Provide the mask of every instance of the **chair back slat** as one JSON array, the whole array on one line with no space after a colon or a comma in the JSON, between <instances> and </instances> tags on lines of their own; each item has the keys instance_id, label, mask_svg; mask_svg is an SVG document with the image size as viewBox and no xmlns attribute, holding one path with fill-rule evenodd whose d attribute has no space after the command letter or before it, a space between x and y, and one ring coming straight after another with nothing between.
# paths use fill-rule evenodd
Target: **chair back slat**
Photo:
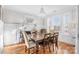
<instances>
[{"instance_id":1,"label":"chair back slat","mask_svg":"<svg viewBox=\"0 0 79 59\"><path fill-rule=\"evenodd\" d=\"M27 35L26 32L22 31L23 37L25 41L25 45L26 45L28 49L29 47L29 40Z\"/></svg>"}]
</instances>

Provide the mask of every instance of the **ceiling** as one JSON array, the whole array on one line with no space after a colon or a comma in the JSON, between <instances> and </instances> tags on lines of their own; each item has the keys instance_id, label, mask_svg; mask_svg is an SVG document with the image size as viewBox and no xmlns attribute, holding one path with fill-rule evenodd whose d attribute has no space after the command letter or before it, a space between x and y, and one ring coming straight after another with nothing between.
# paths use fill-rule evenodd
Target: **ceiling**
<instances>
[{"instance_id":1,"label":"ceiling","mask_svg":"<svg viewBox=\"0 0 79 59\"><path fill-rule=\"evenodd\" d=\"M73 7L75 5L4 5L1 7L8 9L19 12L23 13L27 13L37 15L39 15L41 8L43 7L44 10L46 14L49 14L56 11L69 8Z\"/></svg>"},{"instance_id":2,"label":"ceiling","mask_svg":"<svg viewBox=\"0 0 79 59\"><path fill-rule=\"evenodd\" d=\"M39 16L45 16L40 14L41 10L42 10L42 13L44 13L46 17L49 17L49 15L53 14L53 11L55 13L56 12L62 11L63 9L65 10L65 9L68 9L72 7L73 9L74 5L2 5L2 8L3 8L4 12L3 13L4 14L3 20L5 23L22 23L25 22L26 19L28 18L29 19L29 18L33 18L34 19L33 17L35 16L35 19L40 19L40 17ZM7 9L8 11L5 10ZM11 14L10 12L12 12ZM29 16L27 16L28 14ZM30 17L31 14L31 17ZM42 9L43 9L43 10Z\"/></svg>"}]
</instances>

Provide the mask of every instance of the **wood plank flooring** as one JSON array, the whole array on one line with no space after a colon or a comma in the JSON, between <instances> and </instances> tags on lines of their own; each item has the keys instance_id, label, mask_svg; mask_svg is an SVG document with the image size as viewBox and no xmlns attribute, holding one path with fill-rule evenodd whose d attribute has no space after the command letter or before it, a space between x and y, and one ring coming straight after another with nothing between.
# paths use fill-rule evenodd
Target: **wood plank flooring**
<instances>
[{"instance_id":1,"label":"wood plank flooring","mask_svg":"<svg viewBox=\"0 0 79 59\"><path fill-rule=\"evenodd\" d=\"M72 45L67 44L62 42L59 42L59 48L57 49L53 52L54 51L49 52L48 47L45 49L45 54L75 54L75 47ZM5 46L3 50L3 54L27 54L27 52L25 52L25 44L23 43L18 44L9 46ZM43 51L42 47L41 49L40 47L38 54L44 54ZM52 46L51 49L52 51Z\"/></svg>"}]
</instances>

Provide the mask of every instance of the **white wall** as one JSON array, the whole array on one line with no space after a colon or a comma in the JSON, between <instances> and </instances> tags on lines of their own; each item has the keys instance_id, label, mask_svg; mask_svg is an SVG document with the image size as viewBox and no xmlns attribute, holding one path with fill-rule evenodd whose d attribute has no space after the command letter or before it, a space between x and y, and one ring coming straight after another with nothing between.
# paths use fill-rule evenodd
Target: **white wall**
<instances>
[{"instance_id":1,"label":"white wall","mask_svg":"<svg viewBox=\"0 0 79 59\"><path fill-rule=\"evenodd\" d=\"M4 44L12 44L13 43L19 42L19 37L17 38L16 35L19 35L19 33L17 34L17 32L16 31L13 33L14 30L18 29L20 26L22 26L22 24L9 24L9 23L23 23L24 21L23 20L28 20L25 18L28 17L27 14L22 14L17 12L5 9L3 10L3 18L5 20L5 22L7 22L5 23L4 41L6 42ZM43 20L41 18L34 18L34 20L33 23L30 23L30 25L28 24L27 23L25 25L26 26L26 29L28 31L28 30L32 30L34 26L34 24L37 24L37 26L36 26L37 28L46 28L47 27L47 24L46 21L48 21L45 19ZM71 34L69 34L70 36L67 36L65 35L67 33L63 31L64 27L62 26L62 30L60 31L61 33L60 33L60 36L63 40L60 41L64 41L64 42L71 43L71 44L75 44L75 39L73 39ZM75 11L72 11L72 9L70 10L65 11L63 10L64 12L62 12L58 14L55 14L54 17L55 15L61 15L62 16L61 19L63 24L63 17L66 13L71 13L70 17L72 18L71 21L76 21L76 20L74 16L75 16ZM7 25L6 23L8 23ZM75 30L74 32L76 32ZM42 26L45 26L45 27ZM71 16L73 16L71 17ZM30 16L29 16L30 17ZM73 18L72 17L73 17ZM75 35L75 34L74 34ZM8 37L9 36L9 37Z\"/></svg>"},{"instance_id":2,"label":"white wall","mask_svg":"<svg viewBox=\"0 0 79 59\"><path fill-rule=\"evenodd\" d=\"M0 19L0 54L3 48L3 23Z\"/></svg>"},{"instance_id":3,"label":"white wall","mask_svg":"<svg viewBox=\"0 0 79 59\"><path fill-rule=\"evenodd\" d=\"M3 9L3 13L4 27L4 45L12 44L17 43L19 42L19 38L17 38L17 30L18 28L17 25L18 27L17 23L21 23L24 18L23 15L20 14L16 12L5 9Z\"/></svg>"},{"instance_id":4,"label":"white wall","mask_svg":"<svg viewBox=\"0 0 79 59\"><path fill-rule=\"evenodd\" d=\"M76 10L74 9L71 10L66 12L63 13L65 14L62 14L63 18L62 19L63 22L61 22L66 24L62 24L62 30L60 31L60 35L61 41L67 42L67 43L75 45L76 39L77 26L77 21L75 15L76 17ZM64 17L65 17L65 18L64 19Z\"/></svg>"},{"instance_id":5,"label":"white wall","mask_svg":"<svg viewBox=\"0 0 79 59\"><path fill-rule=\"evenodd\" d=\"M3 9L3 13L4 27L4 45L12 44L17 43L20 41L21 41L19 37L20 33L19 32L19 28L22 27L23 24L26 19L27 20L26 16L27 18L28 16L31 17L31 16L26 14L18 13L18 12L6 9ZM34 18L32 17L34 19L32 23L27 24L29 22L26 21L25 27L27 28L24 30L28 31L33 29L34 28L34 24L38 25L35 27L40 28L44 28L42 27L43 25L43 20L40 19L36 17L37 18ZM17 31L18 31L18 32L17 33Z\"/></svg>"},{"instance_id":6,"label":"white wall","mask_svg":"<svg viewBox=\"0 0 79 59\"><path fill-rule=\"evenodd\" d=\"M1 17L1 5L0 8L0 53L2 53L3 47L3 23Z\"/></svg>"},{"instance_id":7,"label":"white wall","mask_svg":"<svg viewBox=\"0 0 79 59\"><path fill-rule=\"evenodd\" d=\"M9 44L17 43L16 42L16 24L4 24L4 45Z\"/></svg>"},{"instance_id":8,"label":"white wall","mask_svg":"<svg viewBox=\"0 0 79 59\"><path fill-rule=\"evenodd\" d=\"M79 4L77 7L77 12L78 24L78 29L77 36L78 34L77 43L76 49L77 47L76 51L77 49L77 54L79 54Z\"/></svg>"},{"instance_id":9,"label":"white wall","mask_svg":"<svg viewBox=\"0 0 79 59\"><path fill-rule=\"evenodd\" d=\"M0 19L0 47L3 46L3 23Z\"/></svg>"},{"instance_id":10,"label":"white wall","mask_svg":"<svg viewBox=\"0 0 79 59\"><path fill-rule=\"evenodd\" d=\"M59 19L61 23L60 26L59 40L60 41L64 42L75 45L76 39L76 34L77 30L76 32L77 27L76 29L77 24L75 23L77 23L76 16L76 12L75 7L70 9L64 10L62 12L58 12L50 17L49 18L48 20L55 20L51 17L55 16L59 16L60 19ZM49 22L50 25L49 26L52 24L50 23ZM54 24L51 25L54 26ZM65 16L66 18L64 18ZM67 17L68 17L69 18L67 18ZM64 25L64 23L65 23L65 24ZM66 27L66 25L67 25L67 26Z\"/></svg>"}]
</instances>

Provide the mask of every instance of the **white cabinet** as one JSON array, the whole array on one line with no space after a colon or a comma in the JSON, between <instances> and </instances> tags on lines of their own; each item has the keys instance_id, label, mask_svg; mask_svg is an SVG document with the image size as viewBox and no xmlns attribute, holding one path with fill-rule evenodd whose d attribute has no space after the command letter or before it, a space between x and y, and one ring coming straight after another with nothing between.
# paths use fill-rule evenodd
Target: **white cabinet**
<instances>
[{"instance_id":1,"label":"white cabinet","mask_svg":"<svg viewBox=\"0 0 79 59\"><path fill-rule=\"evenodd\" d=\"M12 44L16 43L17 42L16 40L17 36L16 38L16 33L17 29L16 24L4 24L4 43L5 45Z\"/></svg>"}]
</instances>

